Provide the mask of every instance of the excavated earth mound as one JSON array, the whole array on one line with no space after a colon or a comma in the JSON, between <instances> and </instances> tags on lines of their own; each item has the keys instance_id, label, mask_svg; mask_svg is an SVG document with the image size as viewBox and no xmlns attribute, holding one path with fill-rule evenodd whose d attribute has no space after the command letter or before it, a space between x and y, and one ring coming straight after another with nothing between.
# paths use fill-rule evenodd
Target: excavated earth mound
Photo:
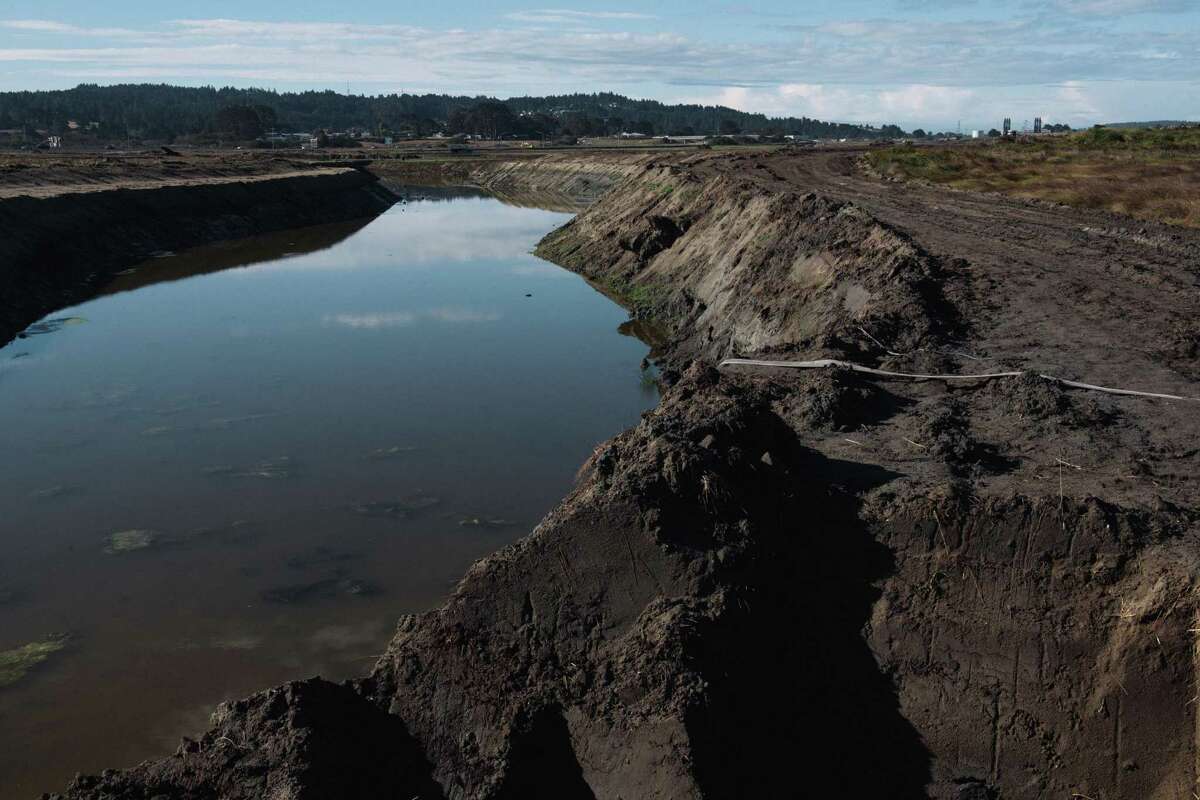
<instances>
[{"instance_id":1,"label":"excavated earth mound","mask_svg":"<svg viewBox=\"0 0 1200 800\"><path fill-rule=\"evenodd\" d=\"M845 154L773 155L703 155L646 162L538 249L665 328L663 401L634 428L599 446L580 472L577 487L527 538L474 565L444 607L404 619L371 676L339 687L316 680L291 685L219 709L212 731L165 760L75 781L69 798L221 797L606 798L853 797L900 798L1179 798L1197 791L1196 659L1200 421L1197 404L1074 390L1039 375L1195 396L1200 236L1165 229L1113 238L1114 220L1101 215L867 180ZM955 373L1021 371L1023 377L949 382L890 380L848 371L716 366L731 356L783 359L838 358L893 371Z\"/></svg>"}]
</instances>

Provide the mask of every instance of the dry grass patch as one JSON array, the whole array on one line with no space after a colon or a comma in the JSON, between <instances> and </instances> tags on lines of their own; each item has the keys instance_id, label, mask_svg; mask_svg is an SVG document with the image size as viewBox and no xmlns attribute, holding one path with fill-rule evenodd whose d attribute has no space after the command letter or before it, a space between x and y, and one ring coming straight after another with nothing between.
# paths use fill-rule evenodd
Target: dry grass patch
<instances>
[{"instance_id":1,"label":"dry grass patch","mask_svg":"<svg viewBox=\"0 0 1200 800\"><path fill-rule=\"evenodd\" d=\"M867 156L876 170L891 177L922 180L966 190L1003 193L1025 198L1047 200L1073 206L1106 210L1142 219L1200 228L1200 128L1161 130L1123 131L1099 129L1071 136L1004 140L958 147L896 147L872 152Z\"/></svg>"}]
</instances>

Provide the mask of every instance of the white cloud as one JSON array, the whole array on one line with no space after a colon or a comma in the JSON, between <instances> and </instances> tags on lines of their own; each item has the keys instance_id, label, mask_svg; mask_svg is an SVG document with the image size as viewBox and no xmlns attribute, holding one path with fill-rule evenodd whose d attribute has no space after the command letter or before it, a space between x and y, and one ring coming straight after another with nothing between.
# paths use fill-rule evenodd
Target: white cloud
<instances>
[{"instance_id":1,"label":"white cloud","mask_svg":"<svg viewBox=\"0 0 1200 800\"><path fill-rule=\"evenodd\" d=\"M325 315L321 321L327 326L334 325L356 329L380 329L411 326L417 322L417 316L410 312L373 312L356 314L344 313Z\"/></svg>"},{"instance_id":2,"label":"white cloud","mask_svg":"<svg viewBox=\"0 0 1200 800\"><path fill-rule=\"evenodd\" d=\"M547 263L534 263L536 264L520 265L511 268L510 273L523 277L537 277L561 279L574 275L563 268Z\"/></svg>"},{"instance_id":3,"label":"white cloud","mask_svg":"<svg viewBox=\"0 0 1200 800\"><path fill-rule=\"evenodd\" d=\"M1147 13L1178 13L1196 9L1196 0L1055 0L1056 7L1069 13L1110 16Z\"/></svg>"},{"instance_id":4,"label":"white cloud","mask_svg":"<svg viewBox=\"0 0 1200 800\"><path fill-rule=\"evenodd\" d=\"M804 116L820 119L842 119L854 122L873 124L897 123L910 126L928 124L926 120L952 120L960 118L978 102L976 91L968 88L917 84L892 87L870 87L803 83L791 83L772 88L730 87L712 96L693 99L706 104L720 104L741 110L760 111L776 116Z\"/></svg>"},{"instance_id":5,"label":"white cloud","mask_svg":"<svg viewBox=\"0 0 1200 800\"><path fill-rule=\"evenodd\" d=\"M322 317L322 324L326 326L336 326L354 329L377 330L413 326L423 319L452 324L474 324L498 321L502 316L498 311L474 309L461 307L443 307L419 311L395 311L327 314Z\"/></svg>"},{"instance_id":6,"label":"white cloud","mask_svg":"<svg viewBox=\"0 0 1200 800\"><path fill-rule=\"evenodd\" d=\"M292 87L344 87L348 81L358 93L399 91L505 95L611 90L669 100L690 99L778 115L793 114L835 120L943 126L961 119L1023 115L1025 109L1095 113L1127 118L1153 100L1156 117L1186 116L1178 103L1195 96L1200 70L1200 26L1195 17L1141 17L1137 36L1123 30L1119 14L1196 8L1196 0L1029 0L1003 19L842 19L808 25L771 24L756 41L698 38L673 32L622 29L650 16L631 12L546 9L512 12L508 28L434 29L405 25L334 22L277 22L220 18L172 20L152 30L83 28L55 20L0 20L0 83L12 88L82 81L160 81ZM1139 96L1119 88L1137 85ZM937 5L958 0L919 0Z\"/></svg>"},{"instance_id":7,"label":"white cloud","mask_svg":"<svg viewBox=\"0 0 1200 800\"><path fill-rule=\"evenodd\" d=\"M24 20L8 20L0 21L0 27L16 30L63 33L68 32L76 32L81 29L64 23L47 20L26 19Z\"/></svg>"},{"instance_id":8,"label":"white cloud","mask_svg":"<svg viewBox=\"0 0 1200 800\"><path fill-rule=\"evenodd\" d=\"M559 9L540 9L513 12L506 14L506 18L514 21L536 23L573 23L603 21L640 21L657 19L656 15L632 12L604 11L583 11Z\"/></svg>"},{"instance_id":9,"label":"white cloud","mask_svg":"<svg viewBox=\"0 0 1200 800\"><path fill-rule=\"evenodd\" d=\"M460 307L445 307L431 309L425 313L428 317L440 322L456 324L465 323L482 323L496 321L502 317L498 311L472 309Z\"/></svg>"},{"instance_id":10,"label":"white cloud","mask_svg":"<svg viewBox=\"0 0 1200 800\"><path fill-rule=\"evenodd\" d=\"M13 20L0 20L0 29L28 33L54 34L111 37L140 37L148 35L144 32L130 29L109 27L95 28L87 28L52 20L32 19L15 19Z\"/></svg>"},{"instance_id":11,"label":"white cloud","mask_svg":"<svg viewBox=\"0 0 1200 800\"><path fill-rule=\"evenodd\" d=\"M961 122L963 129L999 127L1002 117L1011 117L1018 126L1037 117L1078 127L1104 121L1124 121L1142 119L1190 119L1200 111L1200 80L1167 82L1065 81L1061 83L979 88L917 84L878 87L806 83L786 84L775 87L732 87L705 96L687 95L676 98L680 101L727 105L739 109L765 111L773 115L807 116L822 119L836 117L867 124L896 123L907 129L918 127L952 131Z\"/></svg>"},{"instance_id":12,"label":"white cloud","mask_svg":"<svg viewBox=\"0 0 1200 800\"><path fill-rule=\"evenodd\" d=\"M85 78L206 80L334 85L347 81L384 88L495 94L551 92L616 88L637 93L635 86L776 86L794 84L881 86L897 84L972 88L1082 80L1172 79L1200 72L1200 28L1176 25L1131 36L1101 25L1075 23L1060 13L1061 20L1051 25L1036 17L976 21L844 20L816 25L775 26L763 42L724 42L700 40L674 33L522 27L512 29L436 30L411 26L328 22L274 22L217 18L173 20L160 32L124 31L154 41L136 45L117 42L103 47L0 45L0 61L80 64L79 68L60 72ZM75 32L98 37L103 29L80 29L46 20L9 20L8 29L62 35ZM1061 0L1074 3L1130 3L1136 0ZM572 12L578 14L624 14L620 12Z\"/></svg>"}]
</instances>

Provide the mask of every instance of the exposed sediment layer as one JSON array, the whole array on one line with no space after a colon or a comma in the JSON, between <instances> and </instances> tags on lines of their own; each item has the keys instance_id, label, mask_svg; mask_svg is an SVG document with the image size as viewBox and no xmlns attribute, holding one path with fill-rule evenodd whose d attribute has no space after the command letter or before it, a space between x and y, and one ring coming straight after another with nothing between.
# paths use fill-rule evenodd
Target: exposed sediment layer
<instances>
[{"instance_id":1,"label":"exposed sediment layer","mask_svg":"<svg viewBox=\"0 0 1200 800\"><path fill-rule=\"evenodd\" d=\"M1102 260L1091 257L1093 217L989 199L987 237L973 233L974 209L947 210L935 191L857 184L853 174L784 156L699 158L638 165L614 190L542 244L540 253L577 270L637 312L670 323L663 401L633 429L596 448L573 491L527 538L474 565L442 609L405 618L370 677L342 686L302 681L221 708L214 729L166 760L75 782L70 798L122 797L721 798L732 797L1175 798L1196 790L1196 572L1200 565L1195 488L1200 432L1194 406L1071 392L1032 377L963 385L877 381L839 372L717 372L712 365L724 356L837 357L901 370L958 371L981 362L1019 369L1105 369L1105 382L1187 392L1195 366L1187 258L1200 238L1171 239L1173 249L1106 237ZM1122 303L1127 342L1145 351L1112 359L1111 308L1083 292L1064 304L1062 293L1101 278ZM1062 329L1097 348L1064 350ZM1022 254L1022 262L995 258L998 247Z\"/></svg>"},{"instance_id":2,"label":"exposed sediment layer","mask_svg":"<svg viewBox=\"0 0 1200 800\"><path fill-rule=\"evenodd\" d=\"M154 253L276 230L371 216L387 208L395 199L369 173L352 169L323 169L245 177L149 182L130 188L98 187L0 197L0 297L0 342L6 342L45 313L89 296L112 273L150 257Z\"/></svg>"}]
</instances>

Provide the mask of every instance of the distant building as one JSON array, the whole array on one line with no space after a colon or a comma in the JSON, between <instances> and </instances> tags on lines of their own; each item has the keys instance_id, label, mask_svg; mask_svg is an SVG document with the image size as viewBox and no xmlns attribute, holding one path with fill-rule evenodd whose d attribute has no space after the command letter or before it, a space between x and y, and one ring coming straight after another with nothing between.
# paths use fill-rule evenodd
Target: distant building
<instances>
[{"instance_id":1,"label":"distant building","mask_svg":"<svg viewBox=\"0 0 1200 800\"><path fill-rule=\"evenodd\" d=\"M1002 132L1002 136L1009 136L1012 132L1012 127L1011 118L1006 117L1003 119Z\"/></svg>"},{"instance_id":2,"label":"distant building","mask_svg":"<svg viewBox=\"0 0 1200 800\"><path fill-rule=\"evenodd\" d=\"M1036 134L1043 132L1043 121L1041 117L1034 117L1033 126L1033 132Z\"/></svg>"}]
</instances>

